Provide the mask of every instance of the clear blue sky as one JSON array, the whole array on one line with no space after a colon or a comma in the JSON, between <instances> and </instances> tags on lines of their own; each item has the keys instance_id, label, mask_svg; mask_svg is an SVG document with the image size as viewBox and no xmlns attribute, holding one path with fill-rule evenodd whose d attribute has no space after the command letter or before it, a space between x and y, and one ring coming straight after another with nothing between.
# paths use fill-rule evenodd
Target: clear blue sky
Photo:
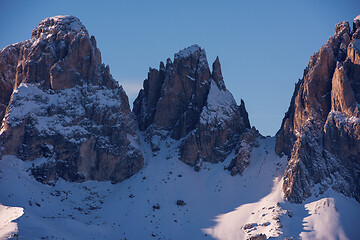
<instances>
[{"instance_id":1,"label":"clear blue sky","mask_svg":"<svg viewBox=\"0 0 360 240\"><path fill-rule=\"evenodd\" d=\"M360 0L321 1L315 0L295 1L291 0L281 1L189 1L185 0L179 1L76 1L72 0L52 1L38 1L0 0L0 48L30 38L32 29L44 18L57 15L73 15L78 17L87 28L90 34L95 36L105 64L109 65L113 77L123 85L132 103L145 78L149 67L158 67L160 62L182 49L196 43L206 49L208 60L210 64L219 56L226 85L239 104L241 97L245 101L251 123L265 135L274 135L279 128L283 117L289 105L295 83L302 75L310 56L320 48L334 32L334 25L341 21L350 21L352 27L352 19L360 14Z\"/></svg>"}]
</instances>

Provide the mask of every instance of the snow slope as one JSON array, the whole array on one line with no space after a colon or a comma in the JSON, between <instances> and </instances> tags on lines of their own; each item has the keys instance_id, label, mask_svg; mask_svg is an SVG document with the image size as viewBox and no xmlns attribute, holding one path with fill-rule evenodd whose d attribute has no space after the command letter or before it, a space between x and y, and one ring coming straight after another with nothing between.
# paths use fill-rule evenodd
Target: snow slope
<instances>
[{"instance_id":1,"label":"snow slope","mask_svg":"<svg viewBox=\"0 0 360 240\"><path fill-rule=\"evenodd\" d=\"M280 239L291 238L308 240L312 239L335 240L358 239L360 232L357 226L358 218L360 211L360 204L353 199L350 199L332 190L328 190L325 194L319 197L312 197L303 204L293 204L284 201L281 190L282 184L282 179L274 178L274 186L270 194L261 199L257 202L241 205L233 211L217 217L215 226L205 229L205 232L218 239L245 239L263 234L274 239Z\"/></svg>"},{"instance_id":2,"label":"snow slope","mask_svg":"<svg viewBox=\"0 0 360 240\"><path fill-rule=\"evenodd\" d=\"M172 140L162 141L158 155L154 156L149 145L141 139L141 143L146 163L141 171L129 179L114 185L109 182L88 181L83 183L69 183L61 180L53 187L36 182L27 171L33 162L24 162L12 156L4 156L0 162L0 203L4 205L23 208L24 214L16 220L19 239L170 239L244 239L261 233L281 239L292 236L307 239L327 239L332 233L335 239L355 239L360 233L355 220L360 213L360 204L353 200L331 191L326 192L323 196L310 198L304 205L296 205L284 202L281 191L282 176L287 160L276 156L274 152L275 138L259 138L259 147L252 150L250 163L241 176L230 176L229 172L224 170L233 156L233 153L222 163L214 164L204 163L201 172L195 172L192 167L178 160L176 154L177 142ZM12 212L0 212L0 219L11 216ZM187 204L183 206L177 205L177 200L182 200ZM0 229L4 228L4 222L0 221ZM328 219L321 224L319 219ZM325 230L331 226L331 232ZM40 163L44 159L37 159Z\"/></svg>"},{"instance_id":3,"label":"snow slope","mask_svg":"<svg viewBox=\"0 0 360 240\"><path fill-rule=\"evenodd\" d=\"M11 221L15 220L23 215L23 208L16 207L12 207L4 206L0 204L0 239L5 239L9 238L18 232L17 223Z\"/></svg>"}]
</instances>

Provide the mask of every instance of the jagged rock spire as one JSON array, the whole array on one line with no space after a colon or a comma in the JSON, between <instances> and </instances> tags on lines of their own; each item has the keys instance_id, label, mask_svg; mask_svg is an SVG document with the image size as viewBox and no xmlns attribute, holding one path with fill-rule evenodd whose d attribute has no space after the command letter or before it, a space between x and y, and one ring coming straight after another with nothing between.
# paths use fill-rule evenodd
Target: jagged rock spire
<instances>
[{"instance_id":1,"label":"jagged rock spire","mask_svg":"<svg viewBox=\"0 0 360 240\"><path fill-rule=\"evenodd\" d=\"M212 74L210 71L206 56L205 50L197 45L193 45L180 51L174 55L174 62L168 59L165 69L161 63L159 70L150 69L148 77L144 82L144 86L134 103L134 112L136 116L141 130L146 131L154 151L159 149L158 139L163 139L169 136L181 141L180 152L180 159L188 164L200 166L203 161L216 162L222 161L236 146L239 141L239 136L250 128L250 125L244 103L238 106L232 95L226 88L223 80L219 58L214 61Z\"/></svg>"},{"instance_id":2,"label":"jagged rock spire","mask_svg":"<svg viewBox=\"0 0 360 240\"><path fill-rule=\"evenodd\" d=\"M280 129L277 134L277 140L276 149L277 153L286 153L290 159L285 172L283 190L288 200L299 203L311 195L322 193L330 187L360 201L360 166L360 117L359 113L360 93L360 82L359 39L358 16L354 21L353 32L350 32L349 22L341 22L335 25L335 33L320 50L311 57L308 66L305 70L303 78L296 85L289 109L284 118ZM315 184L319 187L314 188Z\"/></svg>"}]
</instances>

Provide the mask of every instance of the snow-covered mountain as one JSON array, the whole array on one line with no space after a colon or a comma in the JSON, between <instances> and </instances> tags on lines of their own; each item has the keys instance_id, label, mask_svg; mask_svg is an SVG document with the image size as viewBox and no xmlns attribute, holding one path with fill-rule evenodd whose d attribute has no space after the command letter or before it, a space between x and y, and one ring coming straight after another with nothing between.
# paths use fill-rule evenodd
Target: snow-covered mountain
<instances>
[{"instance_id":1,"label":"snow-covered mountain","mask_svg":"<svg viewBox=\"0 0 360 240\"><path fill-rule=\"evenodd\" d=\"M147 138L155 152L159 150L159 143L168 136L180 142L180 160L188 164L195 166L195 170L199 170L203 162L210 162L214 163L221 162L236 148L238 154L232 163L227 167L235 174L242 171L247 163L247 154L241 154L239 149L250 148L258 133L255 129L251 129L245 105L242 99L239 107L232 95L226 88L222 75L220 62L218 57L214 62L212 72L210 70L205 51L196 44L180 51L174 55L174 61L167 59L166 67L161 61L159 70L150 69L148 77L144 82L143 87L134 103L134 110L140 129L146 132Z\"/></svg>"},{"instance_id":2,"label":"snow-covered mountain","mask_svg":"<svg viewBox=\"0 0 360 240\"><path fill-rule=\"evenodd\" d=\"M3 155L15 155L24 160L32 160L43 157L45 160L32 168L31 172L39 181L51 184L55 183L59 177L69 181L96 180L102 180L121 181L133 175L143 166L143 158L140 151L136 131L136 125L130 110L127 96L123 90L111 76L108 67L101 63L101 55L96 46L95 37L90 37L86 29L76 17L70 16L56 16L44 20L33 30L31 39L23 42L8 46L0 52L1 66L0 82L2 103L6 108L2 122L0 134ZM12 86L5 88L1 86Z\"/></svg>"},{"instance_id":3,"label":"snow-covered mountain","mask_svg":"<svg viewBox=\"0 0 360 240\"><path fill-rule=\"evenodd\" d=\"M264 137L250 124L244 101L238 105L226 86L222 75L219 57L214 61L211 72L204 48L194 45L180 51L157 69L150 70L131 112L126 94L110 74L109 67L104 65L94 37L89 35L82 23L74 16L58 16L44 19L33 32L30 40L8 46L0 51L0 115L2 122L0 133L1 158L0 165L0 239L260 239L357 239L360 233L356 220L360 214L359 191L359 92L360 80L359 61L360 17L355 18L352 32L346 22L336 25L335 34L311 59L303 79L297 85L288 111L276 137Z\"/></svg>"}]
</instances>

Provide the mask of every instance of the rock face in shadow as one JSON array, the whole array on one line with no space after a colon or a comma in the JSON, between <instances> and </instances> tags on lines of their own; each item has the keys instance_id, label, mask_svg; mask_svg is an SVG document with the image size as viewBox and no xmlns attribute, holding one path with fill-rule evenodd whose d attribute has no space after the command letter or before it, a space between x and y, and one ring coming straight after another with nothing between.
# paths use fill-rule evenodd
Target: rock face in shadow
<instances>
[{"instance_id":1,"label":"rock face in shadow","mask_svg":"<svg viewBox=\"0 0 360 240\"><path fill-rule=\"evenodd\" d=\"M95 38L89 35L85 27L75 16L58 16L45 19L33 30L31 39L5 48L0 53L0 115L2 122L0 137L2 141L2 154L13 154L24 160L32 160L43 157L43 162L35 161L32 170L33 174L39 181L52 184L60 177L68 181L97 180L110 180L116 182L121 181L133 175L143 166L143 158L139 149L136 123L133 118L130 110L127 96L123 90L112 77L108 66L102 65L100 52L97 47Z\"/></svg>"},{"instance_id":2,"label":"rock face in shadow","mask_svg":"<svg viewBox=\"0 0 360 240\"><path fill-rule=\"evenodd\" d=\"M360 16L354 20L353 31L350 31L349 22L338 23L335 27L335 33L320 50L311 57L308 66L305 70L303 78L296 85L289 109L284 118L280 129L277 134L276 153L288 155L289 159L288 165L284 175L284 181L283 190L286 198L293 202L299 203L311 195L321 194L330 187L360 202L360 115L359 111L360 95Z\"/></svg>"},{"instance_id":3,"label":"rock face in shadow","mask_svg":"<svg viewBox=\"0 0 360 240\"><path fill-rule=\"evenodd\" d=\"M207 60L205 51L196 44L181 51L174 55L174 61L167 59L166 65L161 61L159 69L149 69L148 77L143 84L143 88L134 102L133 112L135 113L140 129L145 132L154 152L158 151L161 140L169 137L180 141L179 151L180 155L180 160L194 166L196 170L200 169L201 163L205 161L214 163L224 161L225 157L239 145L241 135L248 131L253 131L258 134L256 130L251 130L247 112L243 100L239 107L231 94L226 88L222 76L220 62L218 58L214 61L211 73Z\"/></svg>"},{"instance_id":4,"label":"rock face in shadow","mask_svg":"<svg viewBox=\"0 0 360 240\"><path fill-rule=\"evenodd\" d=\"M16 74L16 68L19 60L20 50L23 43L14 44L9 46L5 48L0 51L0 108L0 120L2 120L5 114L6 107L8 106L13 89L15 84Z\"/></svg>"}]
</instances>

